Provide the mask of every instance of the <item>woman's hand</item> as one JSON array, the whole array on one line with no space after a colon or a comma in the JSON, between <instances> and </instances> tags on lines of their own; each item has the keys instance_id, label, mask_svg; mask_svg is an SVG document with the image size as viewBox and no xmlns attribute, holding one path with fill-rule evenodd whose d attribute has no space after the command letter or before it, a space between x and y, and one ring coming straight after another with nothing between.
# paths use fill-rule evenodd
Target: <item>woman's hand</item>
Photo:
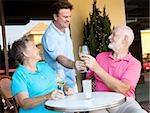
<instances>
[{"instance_id":1,"label":"woman's hand","mask_svg":"<svg viewBox=\"0 0 150 113\"><path fill-rule=\"evenodd\" d=\"M66 95L69 96L74 94L74 89L73 88L69 88L66 83L64 86L64 90Z\"/></svg>"},{"instance_id":2,"label":"woman's hand","mask_svg":"<svg viewBox=\"0 0 150 113\"><path fill-rule=\"evenodd\" d=\"M48 98L53 99L59 99L64 98L64 94L63 91L59 90L56 90L50 93L50 97Z\"/></svg>"}]
</instances>

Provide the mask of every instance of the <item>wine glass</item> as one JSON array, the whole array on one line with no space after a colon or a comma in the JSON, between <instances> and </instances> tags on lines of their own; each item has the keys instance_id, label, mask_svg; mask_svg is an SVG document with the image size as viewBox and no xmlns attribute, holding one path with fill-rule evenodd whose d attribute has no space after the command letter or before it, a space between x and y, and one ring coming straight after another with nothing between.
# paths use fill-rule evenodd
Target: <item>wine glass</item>
<instances>
[{"instance_id":1,"label":"wine glass","mask_svg":"<svg viewBox=\"0 0 150 113\"><path fill-rule=\"evenodd\" d=\"M86 55L90 54L90 53L89 49L87 45L83 45L79 47L79 57L81 58L83 54Z\"/></svg>"},{"instance_id":2,"label":"wine glass","mask_svg":"<svg viewBox=\"0 0 150 113\"><path fill-rule=\"evenodd\" d=\"M57 81L58 89L59 89L63 91L64 91L64 88L65 82L66 84L64 71L63 69L59 69L58 72L57 77Z\"/></svg>"},{"instance_id":3,"label":"wine glass","mask_svg":"<svg viewBox=\"0 0 150 113\"><path fill-rule=\"evenodd\" d=\"M90 54L90 53L89 49L87 45L83 45L79 47L79 56L80 58L84 56L81 55L86 55ZM83 73L87 72L87 68L86 70L81 71L81 73Z\"/></svg>"}]
</instances>

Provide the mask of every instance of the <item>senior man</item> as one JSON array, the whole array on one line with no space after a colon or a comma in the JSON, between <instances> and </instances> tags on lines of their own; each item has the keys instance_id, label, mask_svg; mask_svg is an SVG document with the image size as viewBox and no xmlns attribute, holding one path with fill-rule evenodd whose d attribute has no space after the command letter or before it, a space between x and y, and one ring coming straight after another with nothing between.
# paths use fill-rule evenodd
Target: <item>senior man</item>
<instances>
[{"instance_id":1,"label":"senior man","mask_svg":"<svg viewBox=\"0 0 150 113\"><path fill-rule=\"evenodd\" d=\"M132 43L134 39L134 34L131 28L127 26L120 26L115 28L109 38L110 42L111 43L107 46L113 51L111 52L103 52L98 54L96 58L96 59L89 55L83 55L82 60L84 60L86 66L90 69L87 74L87 77L94 75L95 79L96 87L95 86L96 91L107 92L116 92L124 94L127 98L126 102L116 107L101 110L97 111L93 111L92 113L146 113L146 111L141 108L141 107L135 99L135 89L139 79L140 78L141 64L137 59L133 57L129 51L129 48Z\"/></svg>"}]
</instances>

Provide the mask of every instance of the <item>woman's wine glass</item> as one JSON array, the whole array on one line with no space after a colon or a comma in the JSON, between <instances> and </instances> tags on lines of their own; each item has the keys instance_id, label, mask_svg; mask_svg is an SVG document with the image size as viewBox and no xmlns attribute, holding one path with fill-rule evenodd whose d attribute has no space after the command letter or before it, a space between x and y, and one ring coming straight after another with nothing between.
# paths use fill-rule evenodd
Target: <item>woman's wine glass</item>
<instances>
[{"instance_id":1,"label":"woman's wine glass","mask_svg":"<svg viewBox=\"0 0 150 113\"><path fill-rule=\"evenodd\" d=\"M65 78L64 70L60 69L58 71L57 77L57 81L58 89L62 90L63 91L64 91L64 87L65 83L66 83Z\"/></svg>"}]
</instances>

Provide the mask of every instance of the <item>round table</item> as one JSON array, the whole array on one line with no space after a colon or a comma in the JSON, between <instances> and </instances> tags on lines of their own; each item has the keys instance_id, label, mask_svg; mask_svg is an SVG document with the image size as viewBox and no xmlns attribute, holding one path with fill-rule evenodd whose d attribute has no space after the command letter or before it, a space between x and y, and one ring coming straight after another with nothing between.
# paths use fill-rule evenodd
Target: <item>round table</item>
<instances>
[{"instance_id":1,"label":"round table","mask_svg":"<svg viewBox=\"0 0 150 113\"><path fill-rule=\"evenodd\" d=\"M121 104L125 102L125 96L119 93L111 92L92 92L92 98L88 99L85 98L84 93L77 93L72 96L66 96L65 98L56 100L49 100L45 102L45 107L50 110L60 111L65 112L81 112L86 111L99 110L101 109L114 107Z\"/></svg>"}]
</instances>

